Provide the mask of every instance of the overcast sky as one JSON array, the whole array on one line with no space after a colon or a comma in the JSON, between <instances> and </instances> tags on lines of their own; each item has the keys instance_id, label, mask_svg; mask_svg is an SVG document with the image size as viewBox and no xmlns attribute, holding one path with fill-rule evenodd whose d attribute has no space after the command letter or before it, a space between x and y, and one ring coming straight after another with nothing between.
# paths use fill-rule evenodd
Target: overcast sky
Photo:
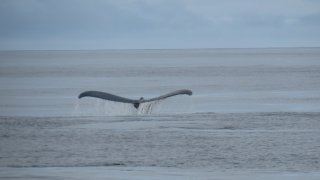
<instances>
[{"instance_id":1,"label":"overcast sky","mask_svg":"<svg viewBox=\"0 0 320 180\"><path fill-rule=\"evenodd\" d=\"M320 47L320 0L0 0L0 49L103 49L178 48L222 48L263 47Z\"/></svg>"}]
</instances>

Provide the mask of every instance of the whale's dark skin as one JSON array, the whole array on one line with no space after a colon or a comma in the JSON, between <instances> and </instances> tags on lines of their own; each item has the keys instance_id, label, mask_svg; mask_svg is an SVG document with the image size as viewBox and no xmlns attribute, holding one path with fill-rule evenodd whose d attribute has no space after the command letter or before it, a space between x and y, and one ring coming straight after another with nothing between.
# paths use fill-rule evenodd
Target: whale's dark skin
<instances>
[{"instance_id":1,"label":"whale's dark skin","mask_svg":"<svg viewBox=\"0 0 320 180\"><path fill-rule=\"evenodd\" d=\"M188 95L192 95L192 91L191 90L183 89L181 90L177 90L166 94L161 96L149 99L144 99L142 96L140 99L136 100L122 97L108 93L99 91L86 91L81 93L78 97L79 99L85 97L93 97L107 100L112 101L126 103L134 104L132 105L137 109L138 109L141 103L149 102L153 101L160 100L170 97L178 95L184 95L182 94Z\"/></svg>"}]
</instances>

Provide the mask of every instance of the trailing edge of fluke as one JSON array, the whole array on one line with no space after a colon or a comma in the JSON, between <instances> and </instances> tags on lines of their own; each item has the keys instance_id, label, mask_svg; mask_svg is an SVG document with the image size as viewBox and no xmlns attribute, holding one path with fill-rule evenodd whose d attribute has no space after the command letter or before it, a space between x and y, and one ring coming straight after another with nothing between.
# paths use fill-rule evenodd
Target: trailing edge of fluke
<instances>
[{"instance_id":1,"label":"trailing edge of fluke","mask_svg":"<svg viewBox=\"0 0 320 180\"><path fill-rule=\"evenodd\" d=\"M142 96L140 99L136 100L122 97L108 93L99 91L86 91L81 93L78 97L79 99L85 97L93 97L107 100L112 101L125 103L129 103L133 104L136 109L138 109L140 104L143 103L148 102L165 99L166 98L178 95L192 95L192 90L182 89L181 90L177 90L154 98L148 99L144 99Z\"/></svg>"}]
</instances>

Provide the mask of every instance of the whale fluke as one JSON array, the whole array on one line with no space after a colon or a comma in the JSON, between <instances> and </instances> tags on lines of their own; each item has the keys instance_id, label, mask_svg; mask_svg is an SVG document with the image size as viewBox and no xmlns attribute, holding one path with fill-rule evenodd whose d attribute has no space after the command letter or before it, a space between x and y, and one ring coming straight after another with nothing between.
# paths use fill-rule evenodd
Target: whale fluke
<instances>
[{"instance_id":1,"label":"whale fluke","mask_svg":"<svg viewBox=\"0 0 320 180\"><path fill-rule=\"evenodd\" d=\"M142 103L160 100L170 97L178 95L192 95L192 90L182 89L181 90L177 90L154 98L146 99L145 100L142 96L140 99L136 100L122 97L108 93L99 91L86 91L81 93L78 97L79 99L85 97L93 97L107 100L112 101L125 103L129 103L133 104L136 109L138 109L140 104Z\"/></svg>"}]
</instances>

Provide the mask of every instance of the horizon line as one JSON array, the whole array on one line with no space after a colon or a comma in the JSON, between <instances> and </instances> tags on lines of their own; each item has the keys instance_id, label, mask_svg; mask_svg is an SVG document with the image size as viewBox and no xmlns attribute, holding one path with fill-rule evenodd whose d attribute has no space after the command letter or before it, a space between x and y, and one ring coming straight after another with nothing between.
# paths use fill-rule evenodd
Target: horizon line
<instances>
[{"instance_id":1,"label":"horizon line","mask_svg":"<svg viewBox=\"0 0 320 180\"><path fill-rule=\"evenodd\" d=\"M135 50L197 50L224 49L289 49L308 48L320 48L320 46L305 46L297 47L299 46L287 47L282 46L276 47L277 46L273 47L218 47L212 48L208 47L204 48L103 48L89 49L91 48L85 49L0 49L0 51L116 51Z\"/></svg>"}]
</instances>

